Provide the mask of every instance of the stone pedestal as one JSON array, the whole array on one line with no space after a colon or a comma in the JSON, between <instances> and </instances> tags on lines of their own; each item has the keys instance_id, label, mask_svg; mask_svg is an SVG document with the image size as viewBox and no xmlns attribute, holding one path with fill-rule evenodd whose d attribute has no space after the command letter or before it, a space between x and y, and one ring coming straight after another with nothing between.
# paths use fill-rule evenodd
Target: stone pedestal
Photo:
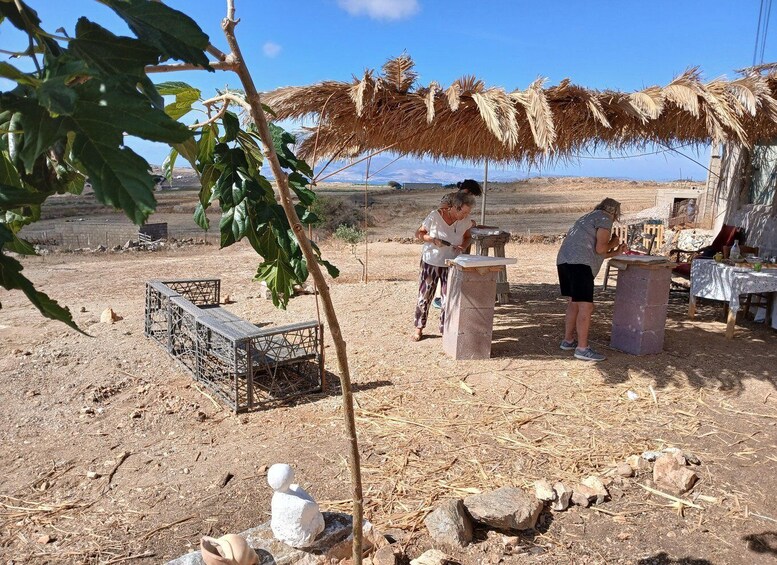
<instances>
[{"instance_id":1,"label":"stone pedestal","mask_svg":"<svg viewBox=\"0 0 777 565\"><path fill-rule=\"evenodd\" d=\"M455 359L490 359L497 278L502 267L462 267L454 263L449 269L447 297L445 303L445 319L443 337L443 350Z\"/></svg>"},{"instance_id":2,"label":"stone pedestal","mask_svg":"<svg viewBox=\"0 0 777 565\"><path fill-rule=\"evenodd\" d=\"M663 346L669 294L672 264L667 262L655 263L644 263L619 259L617 286L613 311L611 345L615 349L636 355L658 354L663 351Z\"/></svg>"}]
</instances>

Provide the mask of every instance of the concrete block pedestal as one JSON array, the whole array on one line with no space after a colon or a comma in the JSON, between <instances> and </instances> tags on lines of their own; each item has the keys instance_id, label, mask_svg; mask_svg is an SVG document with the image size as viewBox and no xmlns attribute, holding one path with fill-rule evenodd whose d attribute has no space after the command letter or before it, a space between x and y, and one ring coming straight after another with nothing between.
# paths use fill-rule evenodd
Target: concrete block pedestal
<instances>
[{"instance_id":1,"label":"concrete block pedestal","mask_svg":"<svg viewBox=\"0 0 777 565\"><path fill-rule=\"evenodd\" d=\"M490 359L493 327L494 308L498 277L501 267L486 267L464 268L455 264L450 267L448 282L448 289L445 303L446 313L443 335L443 351L455 359Z\"/></svg>"},{"instance_id":2,"label":"concrete block pedestal","mask_svg":"<svg viewBox=\"0 0 777 565\"><path fill-rule=\"evenodd\" d=\"M625 259L611 260L618 262L618 275L612 323L611 347L635 355L645 355L662 353L663 348L671 275L672 264L666 261L656 262L642 262Z\"/></svg>"}]
</instances>

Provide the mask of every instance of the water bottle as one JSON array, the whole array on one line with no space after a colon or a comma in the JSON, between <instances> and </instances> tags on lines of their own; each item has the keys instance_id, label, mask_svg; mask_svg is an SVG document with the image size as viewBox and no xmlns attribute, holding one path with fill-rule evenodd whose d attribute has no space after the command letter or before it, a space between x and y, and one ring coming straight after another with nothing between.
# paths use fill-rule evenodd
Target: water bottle
<instances>
[{"instance_id":1,"label":"water bottle","mask_svg":"<svg viewBox=\"0 0 777 565\"><path fill-rule=\"evenodd\" d=\"M730 251L729 258L733 261L739 261L741 258L741 254L739 245L739 241L735 240L732 247Z\"/></svg>"}]
</instances>

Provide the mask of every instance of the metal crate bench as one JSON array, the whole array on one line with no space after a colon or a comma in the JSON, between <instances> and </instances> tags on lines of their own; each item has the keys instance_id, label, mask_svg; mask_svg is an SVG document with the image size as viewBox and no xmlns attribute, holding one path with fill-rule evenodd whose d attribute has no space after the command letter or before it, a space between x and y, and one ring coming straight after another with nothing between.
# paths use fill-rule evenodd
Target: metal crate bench
<instances>
[{"instance_id":1,"label":"metal crate bench","mask_svg":"<svg viewBox=\"0 0 777 565\"><path fill-rule=\"evenodd\" d=\"M267 407L303 394L321 391L324 385L323 330L317 320L281 326L258 326L220 307L220 279L189 279L169 281L153 280L146 283L145 335L156 341L192 373L195 380L201 383L237 412Z\"/></svg>"}]
</instances>

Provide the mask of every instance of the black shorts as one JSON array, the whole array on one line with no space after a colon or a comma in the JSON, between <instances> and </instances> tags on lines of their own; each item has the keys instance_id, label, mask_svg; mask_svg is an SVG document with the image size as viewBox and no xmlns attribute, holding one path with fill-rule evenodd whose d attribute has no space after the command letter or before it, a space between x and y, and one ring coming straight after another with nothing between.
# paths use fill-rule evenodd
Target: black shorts
<instances>
[{"instance_id":1,"label":"black shorts","mask_svg":"<svg viewBox=\"0 0 777 565\"><path fill-rule=\"evenodd\" d=\"M570 297L573 302L593 302L594 286L594 277L590 266L582 264L572 264L564 263L557 266L560 287L562 296Z\"/></svg>"}]
</instances>

